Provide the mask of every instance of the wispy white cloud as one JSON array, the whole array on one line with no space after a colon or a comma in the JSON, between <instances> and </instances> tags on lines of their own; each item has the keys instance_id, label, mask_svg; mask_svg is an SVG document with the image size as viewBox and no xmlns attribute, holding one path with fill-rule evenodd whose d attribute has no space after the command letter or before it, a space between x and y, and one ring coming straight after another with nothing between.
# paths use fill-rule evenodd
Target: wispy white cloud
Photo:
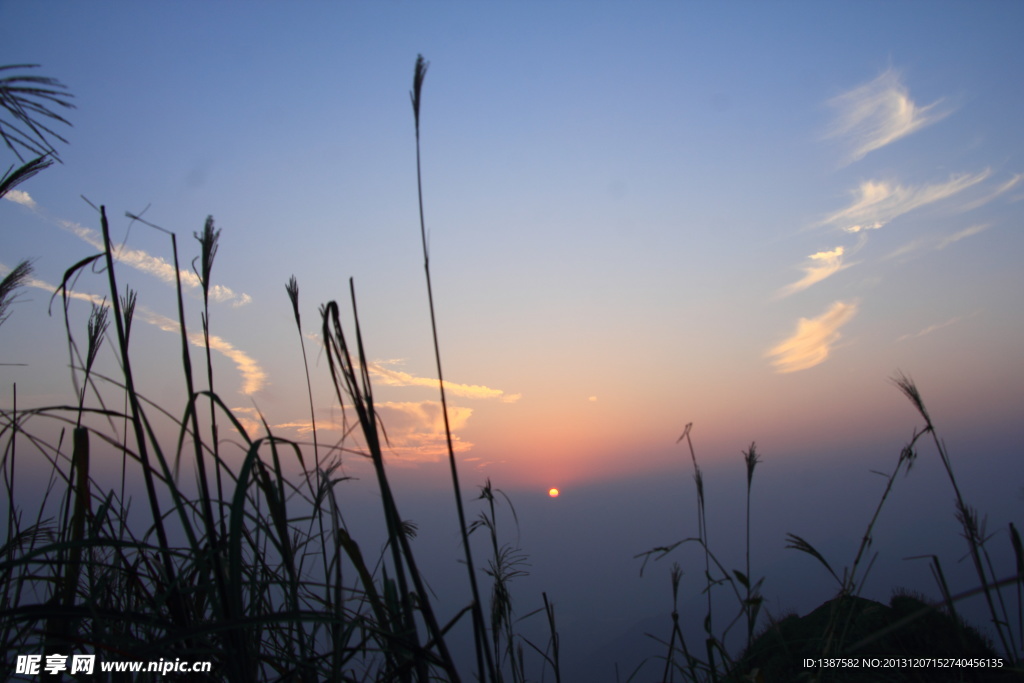
<instances>
[{"instance_id":1,"label":"wispy white cloud","mask_svg":"<svg viewBox=\"0 0 1024 683\"><path fill-rule=\"evenodd\" d=\"M950 180L941 184L918 186L908 186L882 181L864 181L853 194L855 198L852 205L832 215L824 221L822 225L833 225L851 233L881 228L896 218L922 206L948 198L983 181L991 175L990 168L976 174L962 174L951 176Z\"/></svg>"},{"instance_id":2,"label":"wispy white cloud","mask_svg":"<svg viewBox=\"0 0 1024 683\"><path fill-rule=\"evenodd\" d=\"M155 277L168 284L176 285L175 266L162 258L153 256L142 250L128 248L123 245L114 249L117 261ZM40 208L27 192L16 190L7 192L4 198L27 207L45 219L53 222L99 251L104 251L102 235L97 231L68 220L53 218ZM221 285L213 285L210 289L210 298L219 303L230 302L234 308L243 306L253 301L248 294L235 292L228 287ZM183 286L190 289L197 289L201 287L200 279L192 270L180 269L180 278Z\"/></svg>"},{"instance_id":3,"label":"wispy white cloud","mask_svg":"<svg viewBox=\"0 0 1024 683\"><path fill-rule=\"evenodd\" d=\"M210 348L229 358L236 366L243 378L242 394L252 394L258 392L266 381L267 376L257 361L222 338L211 334L210 339ZM180 332L179 322L155 313L138 304L135 309L136 318L167 332ZM73 290L68 292L69 298L85 301L99 306L111 307L111 303L103 297ZM58 291L57 287L44 281L32 278L26 281L26 285L54 294ZM195 332L188 335L189 342L195 346L205 348L203 333Z\"/></svg>"},{"instance_id":4,"label":"wispy white cloud","mask_svg":"<svg viewBox=\"0 0 1024 683\"><path fill-rule=\"evenodd\" d=\"M243 385L240 391L244 394L253 394L259 391L266 382L267 376L257 361L247 354L219 336L211 335L209 339L210 348L220 353L228 358L235 364L243 379ZM172 319L147 310L139 305L136 309L136 315L146 322L168 332L179 332L180 328L178 322ZM205 348L204 335L200 332L193 332L188 335L189 342L198 347Z\"/></svg>"},{"instance_id":5,"label":"wispy white cloud","mask_svg":"<svg viewBox=\"0 0 1024 683\"><path fill-rule=\"evenodd\" d=\"M191 270L181 269L176 273L174 265L160 257L154 256L143 250L129 248L123 245L114 247L114 256L119 262L155 277L168 284L175 285L179 276L183 286L192 289L201 289L201 281L197 274ZM58 225L75 235L98 250L103 252L104 246L101 234L94 230L66 220L57 220ZM246 294L238 294L228 287L221 285L215 285L210 288L210 297L217 302L230 302L236 307L243 306L251 302L251 297Z\"/></svg>"},{"instance_id":6,"label":"wispy white cloud","mask_svg":"<svg viewBox=\"0 0 1024 683\"><path fill-rule=\"evenodd\" d=\"M915 333L906 334L899 337L895 340L899 342L924 336L936 331L952 325L975 316L979 313L977 311L969 316L958 316L941 323L931 325Z\"/></svg>"},{"instance_id":7,"label":"wispy white cloud","mask_svg":"<svg viewBox=\"0 0 1024 683\"><path fill-rule=\"evenodd\" d=\"M253 407L231 407L231 411L246 430L250 439L264 432L263 424L259 417L259 411ZM271 431L279 436L284 431L292 432L301 436L311 435L313 428L313 422L308 419L299 419L286 422L269 424ZM346 429L345 424L328 419L318 419L316 423L317 432L340 432ZM346 427L351 428L351 424Z\"/></svg>"},{"instance_id":8,"label":"wispy white cloud","mask_svg":"<svg viewBox=\"0 0 1024 683\"><path fill-rule=\"evenodd\" d=\"M873 80L838 96L828 102L837 110L837 117L827 137L844 138L850 146L849 162L857 161L869 153L921 129L947 116L951 112L938 109L941 100L925 106L918 106L911 98L897 71L890 68Z\"/></svg>"},{"instance_id":9,"label":"wispy white cloud","mask_svg":"<svg viewBox=\"0 0 1024 683\"><path fill-rule=\"evenodd\" d=\"M421 401L417 402L383 402L375 404L376 411L387 437L384 454L398 456L403 463L435 462L447 456L447 441L441 404L437 401ZM473 449L473 444L462 439L458 433L466 427L473 412L471 408L448 405L449 424L452 434L452 446L455 453L464 453ZM292 430L301 436L312 432L312 422L306 418L272 425L274 431ZM317 419L318 432L337 432L346 428L343 422ZM261 429L261 425L254 424L254 428ZM359 451L354 442L351 447Z\"/></svg>"},{"instance_id":10,"label":"wispy white cloud","mask_svg":"<svg viewBox=\"0 0 1024 683\"><path fill-rule=\"evenodd\" d=\"M231 411L235 418L241 424L247 435L251 439L255 438L262 432L262 422L259 416L259 411L253 407L232 407Z\"/></svg>"},{"instance_id":11,"label":"wispy white cloud","mask_svg":"<svg viewBox=\"0 0 1024 683\"><path fill-rule=\"evenodd\" d=\"M369 371L384 384L390 386L417 386L433 388L437 388L439 381L435 378L418 377L405 372L392 369L387 366L397 364L399 360L372 361L368 367ZM516 402L521 398L521 394L506 394L503 390L495 389L480 385L459 384L444 380L444 386L447 392L460 397L479 399L490 399L495 398L508 403Z\"/></svg>"},{"instance_id":12,"label":"wispy white cloud","mask_svg":"<svg viewBox=\"0 0 1024 683\"><path fill-rule=\"evenodd\" d=\"M441 403L437 401L416 402L384 402L376 406L387 431L389 451L407 461L438 461L448 454ZM462 440L456 432L463 430L474 410L469 408L448 405L448 413L453 449L457 453L464 453L472 448L474 444Z\"/></svg>"},{"instance_id":13,"label":"wispy white cloud","mask_svg":"<svg viewBox=\"0 0 1024 683\"><path fill-rule=\"evenodd\" d=\"M1020 184L1021 179L1024 178L1024 174L1015 174L1011 179L1004 183L987 195L973 202L971 202L960 207L960 211L967 211L975 209L988 203Z\"/></svg>"},{"instance_id":14,"label":"wispy white cloud","mask_svg":"<svg viewBox=\"0 0 1024 683\"><path fill-rule=\"evenodd\" d=\"M800 280L780 289L776 294L776 298L782 298L803 290L823 280L848 266L843 266L844 247L839 246L832 250L818 252L809 256L807 262L801 267L805 274Z\"/></svg>"},{"instance_id":15,"label":"wispy white cloud","mask_svg":"<svg viewBox=\"0 0 1024 683\"><path fill-rule=\"evenodd\" d=\"M979 233L989 228L992 224L976 224L942 238L929 237L916 239L896 249L882 257L882 260L900 259L922 249L931 248L941 250L961 240Z\"/></svg>"},{"instance_id":16,"label":"wispy white cloud","mask_svg":"<svg viewBox=\"0 0 1024 683\"><path fill-rule=\"evenodd\" d=\"M25 206L31 209L35 209L38 205L36 203L27 192L20 190L14 189L8 191L4 196L4 198L15 203Z\"/></svg>"},{"instance_id":17,"label":"wispy white cloud","mask_svg":"<svg viewBox=\"0 0 1024 683\"><path fill-rule=\"evenodd\" d=\"M787 373L808 369L825 361L834 345L841 337L839 329L853 318L858 308L857 302L848 302L836 301L821 315L812 319L800 318L794 334L768 351L765 356L769 358L778 373Z\"/></svg>"},{"instance_id":18,"label":"wispy white cloud","mask_svg":"<svg viewBox=\"0 0 1024 683\"><path fill-rule=\"evenodd\" d=\"M990 224L976 224L942 239L938 243L935 248L940 250L964 238L980 233L990 227Z\"/></svg>"},{"instance_id":19,"label":"wispy white cloud","mask_svg":"<svg viewBox=\"0 0 1024 683\"><path fill-rule=\"evenodd\" d=\"M902 246L883 256L881 260L889 260L901 258L927 246L930 240L922 239L916 239Z\"/></svg>"},{"instance_id":20,"label":"wispy white cloud","mask_svg":"<svg viewBox=\"0 0 1024 683\"><path fill-rule=\"evenodd\" d=\"M70 290L66 293L70 299L84 301L99 306L110 308L110 302L103 297L97 295ZM25 285L53 294L59 291L57 287L44 281L35 278L31 278L25 281ZM10 270L6 265L0 264L0 271L7 272Z\"/></svg>"},{"instance_id":21,"label":"wispy white cloud","mask_svg":"<svg viewBox=\"0 0 1024 683\"><path fill-rule=\"evenodd\" d=\"M277 430L293 430L300 434L310 434L313 430L313 423L309 420L298 420L289 422L276 424L272 425L272 429ZM317 430L327 430L334 431L335 425L326 423L324 424L317 423Z\"/></svg>"}]
</instances>

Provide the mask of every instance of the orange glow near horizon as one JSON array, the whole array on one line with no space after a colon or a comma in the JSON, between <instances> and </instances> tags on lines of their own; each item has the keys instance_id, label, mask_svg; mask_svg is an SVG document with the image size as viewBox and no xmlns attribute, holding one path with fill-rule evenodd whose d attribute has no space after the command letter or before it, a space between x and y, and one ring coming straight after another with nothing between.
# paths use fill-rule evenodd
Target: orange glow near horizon
<instances>
[{"instance_id":1,"label":"orange glow near horizon","mask_svg":"<svg viewBox=\"0 0 1024 683\"><path fill-rule=\"evenodd\" d=\"M551 488L550 490L549 488L548 495L552 498L556 498L560 495L559 489L555 488Z\"/></svg>"}]
</instances>

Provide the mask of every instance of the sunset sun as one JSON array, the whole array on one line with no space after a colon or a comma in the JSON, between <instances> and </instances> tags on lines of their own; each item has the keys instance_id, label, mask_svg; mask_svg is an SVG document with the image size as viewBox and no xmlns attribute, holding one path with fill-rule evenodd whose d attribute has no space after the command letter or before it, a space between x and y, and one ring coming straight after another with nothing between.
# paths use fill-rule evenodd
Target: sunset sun
<instances>
[{"instance_id":1,"label":"sunset sun","mask_svg":"<svg viewBox=\"0 0 1024 683\"><path fill-rule=\"evenodd\" d=\"M555 498L559 496L559 489L555 488L551 488L548 492L548 495L553 498Z\"/></svg>"}]
</instances>

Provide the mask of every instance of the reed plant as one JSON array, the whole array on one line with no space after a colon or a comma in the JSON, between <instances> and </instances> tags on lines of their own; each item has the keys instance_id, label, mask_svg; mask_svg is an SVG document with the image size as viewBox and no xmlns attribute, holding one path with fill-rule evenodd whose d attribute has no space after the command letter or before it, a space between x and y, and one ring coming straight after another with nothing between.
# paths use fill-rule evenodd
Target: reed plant
<instances>
[{"instance_id":1,"label":"reed plant","mask_svg":"<svg viewBox=\"0 0 1024 683\"><path fill-rule=\"evenodd\" d=\"M815 658L837 658L870 655L871 647L894 633L909 629L939 611L948 616L960 643L976 638L976 632L964 622L956 610L956 602L981 594L990 615L989 623L1000 646L989 651L1000 655L1004 666L983 671L971 670L964 677L949 680L1013 680L1024 675L1024 545L1015 526L1010 522L1007 533L1013 550L1014 566L999 576L988 545L993 536L987 534L976 510L966 502L955 476L947 447L939 436L915 383L906 374L898 373L890 380L910 401L925 422L900 451L892 471L886 476L885 486L867 524L851 564L838 571L812 543L797 534L787 533L787 546L813 557L836 583L835 597L828 602L828 618L815 637L816 649L803 654ZM900 474L908 475L918 456L918 442L929 435L956 497L954 514L962 531L978 584L954 595L947 581L938 555L906 559L928 559L942 600L924 602L897 621L865 637L851 637L860 594L879 552L871 553L877 522ZM691 437L692 423L687 425L678 442L686 441L694 472L697 506L698 535L666 546L659 546L635 556L643 560L641 574L650 559L663 559L682 545L697 544L703 561L703 579L707 608L703 623L705 636L703 656L697 656L686 641L679 623L678 594L683 570L674 562L670 574L672 593L671 629L668 641L655 637L666 649L660 681L766 681L754 655L754 636L763 599L760 590L765 578L752 579L750 564L751 494L754 471L761 459L754 443L743 453L746 475L745 571L727 569L708 545L704 479L695 454ZM726 587L737 605L733 619L719 632L713 628L714 603L711 595ZM745 651L732 656L727 645L728 633L741 618L746 620ZM805 681L846 681L851 674L826 670L805 670L801 675ZM770 616L761 633L766 634L779 620ZM778 641L784 649L793 644L791 659L797 657L795 644ZM911 676L892 680L920 680ZM936 651L934 656L956 654Z\"/></svg>"},{"instance_id":2,"label":"reed plant","mask_svg":"<svg viewBox=\"0 0 1024 683\"><path fill-rule=\"evenodd\" d=\"M211 216L195 236L201 251L192 264L202 289L202 344L206 362L205 389L195 383L176 234L131 213L126 218L167 235L178 278L176 287L181 376L187 401L176 413L152 404L137 387L131 330L137 295L121 288L106 206L95 207L103 236L103 250L69 267L60 287L75 403L20 409L14 387L12 406L0 412L3 488L8 500L6 537L0 547L0 676L11 677L17 655L43 652L98 654L100 659L211 661L212 672L189 674L189 680L392 681L526 680L524 642L536 649L558 676L557 640L541 648L518 636L509 583L523 572L524 554L499 536L493 490L488 483L482 498L487 506L477 524L467 524L448 422L423 213L422 180L418 178L421 238L451 476L470 589L463 604L437 606L413 550L414 523L402 517L388 474L386 432L378 417L353 281L349 282L350 323L335 300L320 306L321 340L336 403L344 418L343 439L329 447L319 442L305 343L301 343L313 437L311 460L307 445L275 435L261 415L261 435L251 434L215 391L209 302L213 265L221 236ZM381 549L362 547L345 522L343 459L361 457L372 463L387 535ZM50 483L34 518L14 502L25 447L50 466ZM85 352L80 352L71 312L76 287L94 266L103 274L108 294L88 318ZM31 275L31 264L23 262L0 283L0 322L6 319L16 291ZM467 622L478 659L471 675L454 660L449 643ZM100 480L91 464L99 446L123 458L119 486ZM486 569L474 565L469 535L476 527L486 528L495 554ZM420 56L415 66L412 99L419 170L420 111L426 63ZM96 362L112 328L118 376L101 375ZM477 582L478 570L494 579L490 624L486 622ZM285 285L301 342L303 334L296 278ZM142 476L144 517L129 494L135 474ZM239 454L228 455L222 427L240 438ZM178 436L169 442L159 438L161 420L172 425ZM546 618L553 627L554 611L543 595ZM289 480L290 459L301 473L297 481ZM183 482L191 469L195 483Z\"/></svg>"},{"instance_id":3,"label":"reed plant","mask_svg":"<svg viewBox=\"0 0 1024 683\"><path fill-rule=\"evenodd\" d=\"M355 282L350 279L345 307L332 300L320 306L320 340L335 403L343 415L342 439L330 445L321 440L300 312L298 282L293 276L285 286L299 338L308 397L312 444L276 435L261 414L259 430L248 429L215 390L209 298L220 234L211 216L195 235L200 253L191 263L202 287L202 344L206 362L205 389L195 383L176 234L133 214L125 216L167 236L176 271L177 351L185 400L176 410L149 401L138 387L132 331L137 294L121 284L106 206L95 207L104 249L68 267L59 288L74 400L24 409L13 385L10 407L0 410L1 469L6 523L0 555L0 677L11 679L17 654L97 654L100 660L210 661L213 670L180 677L187 680L268 681L462 681L526 683L531 678L529 656L539 665L541 680L565 681L554 605L543 592L540 607L518 616L512 586L528 569L511 500L487 480L477 500L483 507L474 521L468 522L448 417L430 269L420 159L421 114L427 62L416 60L411 97L415 130L419 226L452 493L466 575L465 594L453 604L438 604L414 552L415 523L402 516L389 472L387 431L381 422L357 305ZM697 494L697 536L639 554L645 565L686 545L697 545L705 610L702 644L687 643L678 610L684 569L678 562L671 567L671 630L656 674L643 680L694 681L758 680L749 658L734 647L737 638L750 651L764 625L762 579L754 577L751 559L752 499L755 470L762 459L755 442L742 454L746 470L745 559L742 568L728 569L711 547L703 478L689 424L679 439L687 448ZM871 553L875 526L899 473L911 470L920 440L930 436L955 493L957 514L978 581L977 588L954 595L937 557L927 557L943 598L936 606L956 617L955 603L973 590L982 595L1008 665L1020 669L1024 620L1024 549L1015 525L1008 527L1016 565L998 575L983 524L960 491L949 455L913 381L899 374L892 380L926 422L901 451L851 564L840 572L808 540L790 533L788 545L815 558L836 582L838 596L858 596L875 558ZM0 121L0 131L9 148L37 155L0 179L0 196L58 159L50 139L64 140L46 125L65 121L51 107L71 107L63 85L33 76L0 77L0 106L13 115ZM342 467L348 458L363 458L372 465L385 535L384 545L372 547L345 523L346 489L355 485ZM79 281L102 273L107 296L94 304L84 329L84 352L71 308ZM847 638L851 615L838 610L828 618L820 656L837 656L867 645ZM0 324L9 319L18 289L30 278L33 264L24 260L0 281ZM15 503L17 487L41 462L48 468L48 482L30 510ZM546 621L548 641L536 642L521 634L520 623L533 616ZM121 458L120 480L106 481L94 464L100 454ZM463 636L471 641L474 662L456 662L453 643ZM514 541L499 517L507 506L515 528ZM114 361L115 373L101 371L105 347ZM490 602L481 599L482 577L490 579ZM142 479L141 501L129 494L137 477ZM730 631L742 622L744 635L730 639ZM162 438L162 425L170 425L174 439ZM629 680L647 675L641 663Z\"/></svg>"}]
</instances>

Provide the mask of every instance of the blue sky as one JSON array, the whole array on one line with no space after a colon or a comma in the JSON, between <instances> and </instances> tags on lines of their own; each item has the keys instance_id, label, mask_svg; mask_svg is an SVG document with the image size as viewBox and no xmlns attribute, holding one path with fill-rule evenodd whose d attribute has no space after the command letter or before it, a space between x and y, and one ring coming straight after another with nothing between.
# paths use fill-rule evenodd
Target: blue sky
<instances>
[{"instance_id":1,"label":"blue sky","mask_svg":"<svg viewBox=\"0 0 1024 683\"><path fill-rule=\"evenodd\" d=\"M97 215L81 197L108 209L116 239L128 239L122 269L144 305L143 388L158 401L180 401L180 378L163 360L175 342L165 318L175 317L168 238L122 217L128 210L177 233L186 264L197 253L191 236L211 213L223 232L213 276L221 294L210 315L218 342L218 389L243 418L262 410L281 434L307 435L301 358L283 285L293 273L301 284L304 324L313 331L321 302L345 298L347 278L354 277L386 422L394 430L396 470L443 486L433 366L419 242L413 129L408 94L417 53L429 60L422 119L425 207L443 353L463 471L470 488L489 476L557 526L552 505L583 506L620 489L622 531L640 524L624 494L678 476L677 495L690 495L686 455L673 442L691 421L701 458L725 478L743 478L738 454L755 439L777 471L805 471L822 488L856 480L865 506L848 519L856 528L876 499L875 477L839 474L888 468L917 422L911 407L886 380L899 369L915 377L940 428L964 454L964 474L981 490L1003 487L993 506L1019 517L1020 467L992 452L1020 452L1019 418L1024 400L1022 178L1022 6L1009 3L519 3L97 4L0 2L3 63L37 63L76 95L62 160L0 204L0 264L34 258L37 279L0 332L4 359L3 384L18 383L19 403L53 403L70 388L60 319L46 315L49 293L69 265L96 250ZM939 481L905 494L951 518L950 497ZM560 562L545 540L534 559L536 579ZM320 358L322 425L336 416ZM782 508L812 491L804 488L762 512L765 519L788 519ZM81 279L78 291L102 295L102 279ZM199 330L200 294L191 289L191 327ZM564 489L558 501L535 498L552 485ZM775 553L789 527L765 540Z\"/></svg>"}]
</instances>

